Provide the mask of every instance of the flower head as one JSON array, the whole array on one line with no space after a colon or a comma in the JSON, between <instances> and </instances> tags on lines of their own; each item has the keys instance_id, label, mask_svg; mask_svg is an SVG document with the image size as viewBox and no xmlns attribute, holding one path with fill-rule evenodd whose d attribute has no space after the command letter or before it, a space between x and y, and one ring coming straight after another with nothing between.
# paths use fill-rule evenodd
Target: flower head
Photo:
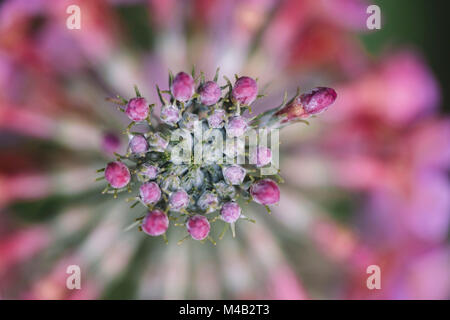
<instances>
[{"instance_id":1,"label":"flower head","mask_svg":"<svg viewBox=\"0 0 450 320\"><path fill-rule=\"evenodd\" d=\"M300 96L300 101L307 115L314 115L320 113L324 111L336 100L337 94L335 90L330 88L323 87L319 87L314 89L310 92Z\"/></svg>"},{"instance_id":2,"label":"flower head","mask_svg":"<svg viewBox=\"0 0 450 320\"><path fill-rule=\"evenodd\" d=\"M245 118L243 114L258 95L256 80L249 77L239 77L233 87L228 80L228 90L223 99L221 89L217 83L217 73L214 81L203 81L198 87L198 93L194 96L195 80L188 74L180 71L173 80L169 77L170 91L162 91L157 87L162 106L159 119L152 117L152 122L147 111L153 110L140 95L139 90L135 88L137 97L129 100L126 111L134 115L142 113L140 117L133 116L127 131L129 138L129 152L124 156L116 154L118 160L108 164L105 170L105 177L115 194L127 186L130 192L137 189L136 206L140 203L152 209L142 220L141 227L143 231L153 236L164 234L169 227L169 221L174 221L174 225L185 225L190 236L195 240L212 239L209 235L212 222L219 220L231 224L233 237L235 233L234 224L242 217L238 197L267 206L280 202L280 189L275 181L264 177L267 168L262 168L272 162L272 149L267 147L265 141L261 146L260 135L250 130L279 128L301 118L322 112L336 99L336 93L330 88L318 88L306 94L298 95L280 107L269 110L251 119ZM131 133L131 129L138 119L147 121L150 130L144 133ZM282 180L276 171L271 173L275 179ZM170 95L170 100L165 98L163 94ZM256 139L257 145L250 141Z\"/></svg>"}]
</instances>

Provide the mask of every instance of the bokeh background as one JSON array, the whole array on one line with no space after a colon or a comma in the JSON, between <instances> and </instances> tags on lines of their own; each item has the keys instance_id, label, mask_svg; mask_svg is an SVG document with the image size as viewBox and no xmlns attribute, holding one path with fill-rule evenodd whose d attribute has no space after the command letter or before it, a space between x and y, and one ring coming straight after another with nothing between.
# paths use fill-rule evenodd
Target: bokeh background
<instances>
[{"instance_id":1,"label":"bokeh background","mask_svg":"<svg viewBox=\"0 0 450 320\"><path fill-rule=\"evenodd\" d=\"M0 3L0 299L253 299L450 299L450 250L449 241L450 197L449 170L450 161L449 80L445 1L276 0L146 0L7 0ZM176 245L183 232L170 229L168 245L135 230L123 231L142 212L142 208L130 209L124 199L99 194L105 184L95 181L97 171L117 152L126 150L125 137L121 135L126 119L105 97L132 96L135 83L147 99L157 102L155 84L167 89L168 71L190 70L193 64L211 78L217 66L231 79L235 73L259 78L260 90L269 95L255 104L255 113L280 104L285 89L292 95L298 85L305 91L315 86L331 86L339 93L336 103L308 126L299 124L285 129L281 135L281 173L284 178L281 201L270 215L251 203L244 210L256 223L239 222L235 240L229 234L215 246L189 241ZM369 31L365 26L367 5L379 4L382 16L382 30ZM67 265L80 265L82 274L82 290L66 289ZM72 3L81 7L81 30L66 29L66 7ZM368 290L366 267L373 264L381 267L381 290Z\"/></svg>"}]
</instances>

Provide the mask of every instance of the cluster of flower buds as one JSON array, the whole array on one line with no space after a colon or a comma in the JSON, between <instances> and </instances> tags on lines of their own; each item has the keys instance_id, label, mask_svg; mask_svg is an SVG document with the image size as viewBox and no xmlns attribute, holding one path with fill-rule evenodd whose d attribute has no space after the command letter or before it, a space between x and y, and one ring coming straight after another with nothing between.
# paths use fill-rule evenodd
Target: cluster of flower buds
<instances>
[{"instance_id":1,"label":"cluster of flower buds","mask_svg":"<svg viewBox=\"0 0 450 320\"><path fill-rule=\"evenodd\" d=\"M136 96L128 100L119 96L115 99L108 99L118 105L131 121L125 132L129 137L128 152L124 155L115 154L117 159L101 170L108 184L103 193L112 193L115 198L120 191L136 192L136 196L128 199L135 201L132 207L142 203L146 211L133 225L139 225L140 230L151 236L164 236L170 225L186 227L186 237L201 241L208 239L215 244L210 235L211 224L217 220L225 223L220 239L229 227L235 236L235 225L238 220L254 221L245 216L241 209L242 200L253 201L268 208L280 201L280 192L278 183L282 181L278 170L270 175L263 174L262 169L272 164L273 150L263 144L248 149L248 141L245 137L248 131L263 128L276 129L324 111L336 98L335 90L328 88L318 88L306 94L296 96L289 102L284 101L282 105L252 118L243 116L244 112L251 112L250 105L259 98L257 81L247 76L237 77L234 85L225 76L226 86L218 86L218 69L213 80L206 81L203 73L198 75L181 72L174 76L169 73L169 90L161 91L157 85L157 91L162 104L159 118L154 115L153 109L135 86ZM174 153L182 144L189 155L182 161L175 159ZM220 148L211 137L230 140L225 150ZM197 151L200 145L205 158L195 161L190 151ZM145 132L132 132L133 125L144 123L146 128ZM242 141L243 147L239 149L237 141ZM196 130L203 132L198 137ZM178 139L173 139L175 131Z\"/></svg>"}]
</instances>

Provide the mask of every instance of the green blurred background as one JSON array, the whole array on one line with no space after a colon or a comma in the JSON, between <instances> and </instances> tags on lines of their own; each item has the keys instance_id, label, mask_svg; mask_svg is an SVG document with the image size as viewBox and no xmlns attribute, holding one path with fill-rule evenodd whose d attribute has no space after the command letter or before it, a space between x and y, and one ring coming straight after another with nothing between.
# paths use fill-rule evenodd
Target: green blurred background
<instances>
[{"instance_id":1,"label":"green blurred background","mask_svg":"<svg viewBox=\"0 0 450 320\"><path fill-rule=\"evenodd\" d=\"M449 1L445 0L376 0L371 2L380 6L382 18L382 26L381 30L360 36L367 49L374 54L380 54L388 47L413 47L424 55L427 61L434 72L442 88L442 94L443 98L441 110L448 114L450 109L449 105L450 77L449 65L446 61L450 56L448 36L446 33L449 29L450 22L448 18L450 10Z\"/></svg>"}]
</instances>

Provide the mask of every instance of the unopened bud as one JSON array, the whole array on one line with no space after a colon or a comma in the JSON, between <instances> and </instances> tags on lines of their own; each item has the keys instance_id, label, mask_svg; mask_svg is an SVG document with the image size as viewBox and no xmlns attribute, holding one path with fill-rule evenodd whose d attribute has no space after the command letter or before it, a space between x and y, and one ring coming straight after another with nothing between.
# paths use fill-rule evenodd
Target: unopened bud
<instances>
[{"instance_id":1,"label":"unopened bud","mask_svg":"<svg viewBox=\"0 0 450 320\"><path fill-rule=\"evenodd\" d=\"M223 175L226 182L232 185L240 185L243 181L245 177L246 173L245 169L238 165L233 165L223 169Z\"/></svg>"},{"instance_id":2,"label":"unopened bud","mask_svg":"<svg viewBox=\"0 0 450 320\"><path fill-rule=\"evenodd\" d=\"M119 161L109 162L106 167L105 172L105 178L112 187L117 189L125 187L130 181L131 177L130 172L126 165Z\"/></svg>"},{"instance_id":3,"label":"unopened bud","mask_svg":"<svg viewBox=\"0 0 450 320\"><path fill-rule=\"evenodd\" d=\"M274 115L278 116L282 116L286 117L282 120L282 123L309 117L316 114L320 113L326 110L335 100L337 96L336 92L334 89L323 87L319 87L312 90L311 92L300 95L302 96L297 97L291 102L285 106Z\"/></svg>"},{"instance_id":4,"label":"unopened bud","mask_svg":"<svg viewBox=\"0 0 450 320\"><path fill-rule=\"evenodd\" d=\"M159 201L161 197L161 191L158 185L154 182L149 182L142 184L139 189L140 197L143 203L147 204L151 204L155 203Z\"/></svg>"},{"instance_id":5,"label":"unopened bud","mask_svg":"<svg viewBox=\"0 0 450 320\"><path fill-rule=\"evenodd\" d=\"M275 204L275 203L279 202L280 196L280 191L278 186L273 180L269 179L262 179L252 184L250 188L250 193L254 201L260 204L265 205Z\"/></svg>"},{"instance_id":6,"label":"unopened bud","mask_svg":"<svg viewBox=\"0 0 450 320\"><path fill-rule=\"evenodd\" d=\"M229 119L226 125L226 132L229 138L230 137L239 137L243 135L246 132L247 128L247 122L245 118L240 116L236 116L229 118Z\"/></svg>"},{"instance_id":7,"label":"unopened bud","mask_svg":"<svg viewBox=\"0 0 450 320\"><path fill-rule=\"evenodd\" d=\"M197 92L201 95L200 96L201 103L207 106L215 104L220 98L221 96L221 92L220 88L216 82L212 81L208 81L200 86Z\"/></svg>"},{"instance_id":8,"label":"unopened bud","mask_svg":"<svg viewBox=\"0 0 450 320\"><path fill-rule=\"evenodd\" d=\"M131 152L134 154L138 154L145 153L148 149L148 144L146 138L142 135L134 135L131 139L129 143L129 147Z\"/></svg>"},{"instance_id":9,"label":"unopened bud","mask_svg":"<svg viewBox=\"0 0 450 320\"><path fill-rule=\"evenodd\" d=\"M222 207L221 212L221 216L222 220L228 223L232 223L236 221L240 216L241 212L241 209L239 205L235 202L226 202Z\"/></svg>"},{"instance_id":10,"label":"unopened bud","mask_svg":"<svg viewBox=\"0 0 450 320\"><path fill-rule=\"evenodd\" d=\"M189 101L194 93L195 88L195 84L194 80L191 75L184 72L179 72L175 77L172 83L171 91L176 100L183 102Z\"/></svg>"},{"instance_id":11,"label":"unopened bud","mask_svg":"<svg viewBox=\"0 0 450 320\"><path fill-rule=\"evenodd\" d=\"M142 121L146 120L149 114L149 107L146 102L145 98L140 97L138 98L134 98L130 99L126 107L125 112L129 118L133 121L139 122Z\"/></svg>"},{"instance_id":12,"label":"unopened bud","mask_svg":"<svg viewBox=\"0 0 450 320\"><path fill-rule=\"evenodd\" d=\"M231 93L233 102L238 102L243 105L249 105L256 99L258 91L257 84L255 80L247 76L243 76L236 81Z\"/></svg>"},{"instance_id":13,"label":"unopened bud","mask_svg":"<svg viewBox=\"0 0 450 320\"><path fill-rule=\"evenodd\" d=\"M165 123L171 126L175 126L175 125L181 118L180 111L176 106L172 105L164 105L161 110L160 119Z\"/></svg>"},{"instance_id":14,"label":"unopened bud","mask_svg":"<svg viewBox=\"0 0 450 320\"><path fill-rule=\"evenodd\" d=\"M165 233L169 226L169 220L167 216L162 210L156 209L157 210L150 211L144 219L141 226L144 232L151 236L159 236Z\"/></svg>"},{"instance_id":15,"label":"unopened bud","mask_svg":"<svg viewBox=\"0 0 450 320\"><path fill-rule=\"evenodd\" d=\"M210 224L206 217L201 215L196 215L188 219L187 226L187 230L188 232L194 240L204 240L208 235L210 231Z\"/></svg>"},{"instance_id":16,"label":"unopened bud","mask_svg":"<svg viewBox=\"0 0 450 320\"><path fill-rule=\"evenodd\" d=\"M189 196L183 189L181 189L171 194L170 199L169 197L169 202L171 210L177 211L179 210L187 207L190 201Z\"/></svg>"}]
</instances>

